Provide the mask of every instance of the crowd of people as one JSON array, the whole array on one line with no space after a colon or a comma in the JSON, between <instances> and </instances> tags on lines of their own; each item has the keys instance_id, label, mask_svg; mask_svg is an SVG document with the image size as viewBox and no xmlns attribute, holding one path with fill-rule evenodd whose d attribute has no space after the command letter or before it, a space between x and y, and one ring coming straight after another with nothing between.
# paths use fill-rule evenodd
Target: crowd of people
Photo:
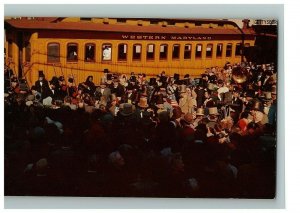
<instances>
[{"instance_id":1,"label":"crowd of people","mask_svg":"<svg viewBox=\"0 0 300 213\"><path fill-rule=\"evenodd\" d=\"M144 73L130 75L111 73L106 69L100 83L93 83L93 76L88 76L85 82L77 83L73 77L66 79L62 76L55 76L48 82L43 72L39 70L39 78L29 90L21 89L19 80L10 69L5 69L5 100L4 104L5 134L5 195L112 196L148 197L228 197L251 198L274 198L276 178L276 152L277 72L273 64L265 64L259 65L250 62L238 64L227 63L224 67L212 67L192 79L188 73L181 80L179 73L169 77L164 71L150 80Z\"/></svg>"}]
</instances>

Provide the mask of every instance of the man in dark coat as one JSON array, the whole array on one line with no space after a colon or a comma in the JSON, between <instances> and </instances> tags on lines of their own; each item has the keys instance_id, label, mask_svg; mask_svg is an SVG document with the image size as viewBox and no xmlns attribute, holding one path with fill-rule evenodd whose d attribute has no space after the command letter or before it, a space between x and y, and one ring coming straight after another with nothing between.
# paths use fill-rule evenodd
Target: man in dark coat
<instances>
[{"instance_id":1,"label":"man in dark coat","mask_svg":"<svg viewBox=\"0 0 300 213\"><path fill-rule=\"evenodd\" d=\"M39 71L39 78L35 83L36 90L40 93L41 93L42 98L41 99L41 100L49 96L50 92L50 90L48 82L45 78L45 76L43 72L44 71Z\"/></svg>"}]
</instances>

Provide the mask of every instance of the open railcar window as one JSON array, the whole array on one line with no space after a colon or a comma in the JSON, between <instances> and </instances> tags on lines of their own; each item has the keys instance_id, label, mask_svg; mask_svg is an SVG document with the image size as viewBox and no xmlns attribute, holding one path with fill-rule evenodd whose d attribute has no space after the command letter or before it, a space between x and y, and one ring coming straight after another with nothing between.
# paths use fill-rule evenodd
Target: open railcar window
<instances>
[{"instance_id":1,"label":"open railcar window","mask_svg":"<svg viewBox=\"0 0 300 213\"><path fill-rule=\"evenodd\" d=\"M226 50L226 57L231 57L232 55L232 45L230 42L228 45L227 43Z\"/></svg>"},{"instance_id":2,"label":"open railcar window","mask_svg":"<svg viewBox=\"0 0 300 213\"><path fill-rule=\"evenodd\" d=\"M127 44L119 44L118 47L118 60L121 61L126 61L127 59Z\"/></svg>"},{"instance_id":3,"label":"open railcar window","mask_svg":"<svg viewBox=\"0 0 300 213\"><path fill-rule=\"evenodd\" d=\"M211 58L212 57L213 49L213 44L207 44L206 49L206 58Z\"/></svg>"},{"instance_id":4,"label":"open railcar window","mask_svg":"<svg viewBox=\"0 0 300 213\"><path fill-rule=\"evenodd\" d=\"M153 44L148 44L147 47L147 60L154 60L155 52L155 45Z\"/></svg>"},{"instance_id":5,"label":"open railcar window","mask_svg":"<svg viewBox=\"0 0 300 213\"><path fill-rule=\"evenodd\" d=\"M168 45L167 44L164 44L160 45L160 60L166 60L167 59L168 49Z\"/></svg>"},{"instance_id":6,"label":"open railcar window","mask_svg":"<svg viewBox=\"0 0 300 213\"><path fill-rule=\"evenodd\" d=\"M195 58L202 58L202 44L197 44L196 47L195 54Z\"/></svg>"},{"instance_id":7,"label":"open railcar window","mask_svg":"<svg viewBox=\"0 0 300 213\"><path fill-rule=\"evenodd\" d=\"M89 43L85 45L85 61L88 62L94 62L95 60L95 44Z\"/></svg>"},{"instance_id":8,"label":"open railcar window","mask_svg":"<svg viewBox=\"0 0 300 213\"><path fill-rule=\"evenodd\" d=\"M74 43L71 43L67 44L67 61L70 62L77 62L78 60L78 44Z\"/></svg>"},{"instance_id":9,"label":"open railcar window","mask_svg":"<svg viewBox=\"0 0 300 213\"><path fill-rule=\"evenodd\" d=\"M102 47L102 61L111 61L112 59L112 45L110 44L103 44Z\"/></svg>"},{"instance_id":10,"label":"open railcar window","mask_svg":"<svg viewBox=\"0 0 300 213\"><path fill-rule=\"evenodd\" d=\"M191 53L192 45L190 44L186 44L184 50L184 59L191 59Z\"/></svg>"},{"instance_id":11,"label":"open railcar window","mask_svg":"<svg viewBox=\"0 0 300 213\"><path fill-rule=\"evenodd\" d=\"M179 59L180 55L180 45L178 44L174 44L173 47L172 55L172 59Z\"/></svg>"},{"instance_id":12,"label":"open railcar window","mask_svg":"<svg viewBox=\"0 0 300 213\"><path fill-rule=\"evenodd\" d=\"M136 60L141 60L142 45L140 44L134 44L133 47L133 58L131 59Z\"/></svg>"},{"instance_id":13,"label":"open railcar window","mask_svg":"<svg viewBox=\"0 0 300 213\"><path fill-rule=\"evenodd\" d=\"M216 55L218 57L222 57L223 45L224 44L217 44L217 48Z\"/></svg>"}]
</instances>

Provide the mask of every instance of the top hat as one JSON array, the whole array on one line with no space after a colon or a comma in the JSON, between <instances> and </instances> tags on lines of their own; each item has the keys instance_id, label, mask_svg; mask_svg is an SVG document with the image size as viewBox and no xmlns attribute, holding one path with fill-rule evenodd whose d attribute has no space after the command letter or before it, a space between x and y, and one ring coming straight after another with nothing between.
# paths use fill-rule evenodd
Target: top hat
<instances>
[{"instance_id":1,"label":"top hat","mask_svg":"<svg viewBox=\"0 0 300 213\"><path fill-rule=\"evenodd\" d=\"M104 70L104 73L109 73L109 71L106 67Z\"/></svg>"},{"instance_id":2,"label":"top hat","mask_svg":"<svg viewBox=\"0 0 300 213\"><path fill-rule=\"evenodd\" d=\"M197 117L199 114L199 116L203 116L204 114L204 108L198 108L196 112Z\"/></svg>"},{"instance_id":3,"label":"top hat","mask_svg":"<svg viewBox=\"0 0 300 213\"><path fill-rule=\"evenodd\" d=\"M246 91L246 95L244 96L249 97L254 97L255 95L255 90L252 90L250 89Z\"/></svg>"},{"instance_id":4,"label":"top hat","mask_svg":"<svg viewBox=\"0 0 300 213\"><path fill-rule=\"evenodd\" d=\"M107 74L107 80L112 80L112 74Z\"/></svg>"},{"instance_id":5,"label":"top hat","mask_svg":"<svg viewBox=\"0 0 300 213\"><path fill-rule=\"evenodd\" d=\"M176 73L174 75L174 80L179 80L180 75Z\"/></svg>"},{"instance_id":6,"label":"top hat","mask_svg":"<svg viewBox=\"0 0 300 213\"><path fill-rule=\"evenodd\" d=\"M187 92L186 91L186 85L182 84L184 85L180 85L179 89L181 90L178 92L183 93Z\"/></svg>"},{"instance_id":7,"label":"top hat","mask_svg":"<svg viewBox=\"0 0 300 213\"><path fill-rule=\"evenodd\" d=\"M143 97L144 98L141 97L139 101L138 106L142 108L146 108L150 105L147 104L147 98Z\"/></svg>"},{"instance_id":8,"label":"top hat","mask_svg":"<svg viewBox=\"0 0 300 213\"><path fill-rule=\"evenodd\" d=\"M190 76L191 75L188 74L184 75L184 78L189 78Z\"/></svg>"},{"instance_id":9,"label":"top hat","mask_svg":"<svg viewBox=\"0 0 300 213\"><path fill-rule=\"evenodd\" d=\"M45 76L42 70L39 70L38 73L39 77L45 77Z\"/></svg>"},{"instance_id":10,"label":"top hat","mask_svg":"<svg viewBox=\"0 0 300 213\"><path fill-rule=\"evenodd\" d=\"M150 80L149 85L152 86L156 84L156 78L150 78Z\"/></svg>"},{"instance_id":11,"label":"top hat","mask_svg":"<svg viewBox=\"0 0 300 213\"><path fill-rule=\"evenodd\" d=\"M14 78L11 78L11 82L18 82L18 79L16 77L12 77Z\"/></svg>"},{"instance_id":12,"label":"top hat","mask_svg":"<svg viewBox=\"0 0 300 213\"><path fill-rule=\"evenodd\" d=\"M212 107L210 108L209 109L209 115L219 115L217 107Z\"/></svg>"},{"instance_id":13,"label":"top hat","mask_svg":"<svg viewBox=\"0 0 300 213\"><path fill-rule=\"evenodd\" d=\"M129 80L132 82L136 82L136 76L131 76Z\"/></svg>"},{"instance_id":14,"label":"top hat","mask_svg":"<svg viewBox=\"0 0 300 213\"><path fill-rule=\"evenodd\" d=\"M68 81L69 83L73 83L74 81L74 79L73 78L69 78Z\"/></svg>"}]
</instances>

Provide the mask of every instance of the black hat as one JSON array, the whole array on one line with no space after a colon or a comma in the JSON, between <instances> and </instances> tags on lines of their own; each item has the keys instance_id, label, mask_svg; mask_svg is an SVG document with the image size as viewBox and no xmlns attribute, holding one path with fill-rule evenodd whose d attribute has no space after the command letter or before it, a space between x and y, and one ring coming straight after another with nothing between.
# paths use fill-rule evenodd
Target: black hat
<instances>
[{"instance_id":1,"label":"black hat","mask_svg":"<svg viewBox=\"0 0 300 213\"><path fill-rule=\"evenodd\" d=\"M131 82L136 82L136 76L131 76L130 79Z\"/></svg>"},{"instance_id":2,"label":"black hat","mask_svg":"<svg viewBox=\"0 0 300 213\"><path fill-rule=\"evenodd\" d=\"M184 78L189 78L190 76L191 75L188 74L184 75Z\"/></svg>"},{"instance_id":3,"label":"black hat","mask_svg":"<svg viewBox=\"0 0 300 213\"><path fill-rule=\"evenodd\" d=\"M254 97L255 95L255 90L252 90L250 89L246 91L245 97Z\"/></svg>"},{"instance_id":4,"label":"black hat","mask_svg":"<svg viewBox=\"0 0 300 213\"><path fill-rule=\"evenodd\" d=\"M146 77L146 74L144 73L141 74L143 75L141 76Z\"/></svg>"},{"instance_id":5,"label":"black hat","mask_svg":"<svg viewBox=\"0 0 300 213\"><path fill-rule=\"evenodd\" d=\"M38 71L39 77L45 77L45 76L42 70L40 70Z\"/></svg>"},{"instance_id":6,"label":"black hat","mask_svg":"<svg viewBox=\"0 0 300 213\"><path fill-rule=\"evenodd\" d=\"M58 80L60 80L55 76L54 75L50 81L50 84L55 84L53 85L58 84L59 84Z\"/></svg>"},{"instance_id":7,"label":"black hat","mask_svg":"<svg viewBox=\"0 0 300 213\"><path fill-rule=\"evenodd\" d=\"M104 73L109 73L109 71L106 67L104 70Z\"/></svg>"},{"instance_id":8,"label":"black hat","mask_svg":"<svg viewBox=\"0 0 300 213\"><path fill-rule=\"evenodd\" d=\"M150 78L150 80L149 85L152 86L156 84L156 78Z\"/></svg>"},{"instance_id":9,"label":"black hat","mask_svg":"<svg viewBox=\"0 0 300 213\"><path fill-rule=\"evenodd\" d=\"M74 79L73 78L69 78L68 81L69 83L73 83L74 81Z\"/></svg>"},{"instance_id":10,"label":"black hat","mask_svg":"<svg viewBox=\"0 0 300 213\"><path fill-rule=\"evenodd\" d=\"M112 80L112 74L107 74L107 80Z\"/></svg>"},{"instance_id":11,"label":"black hat","mask_svg":"<svg viewBox=\"0 0 300 213\"><path fill-rule=\"evenodd\" d=\"M61 76L57 79L60 81L64 81L64 79L65 81L64 76Z\"/></svg>"},{"instance_id":12,"label":"black hat","mask_svg":"<svg viewBox=\"0 0 300 213\"><path fill-rule=\"evenodd\" d=\"M176 73L174 75L174 80L179 80L180 75Z\"/></svg>"},{"instance_id":13,"label":"black hat","mask_svg":"<svg viewBox=\"0 0 300 213\"><path fill-rule=\"evenodd\" d=\"M14 78L11 78L11 82L18 82L18 79L16 77L12 77Z\"/></svg>"}]
</instances>

